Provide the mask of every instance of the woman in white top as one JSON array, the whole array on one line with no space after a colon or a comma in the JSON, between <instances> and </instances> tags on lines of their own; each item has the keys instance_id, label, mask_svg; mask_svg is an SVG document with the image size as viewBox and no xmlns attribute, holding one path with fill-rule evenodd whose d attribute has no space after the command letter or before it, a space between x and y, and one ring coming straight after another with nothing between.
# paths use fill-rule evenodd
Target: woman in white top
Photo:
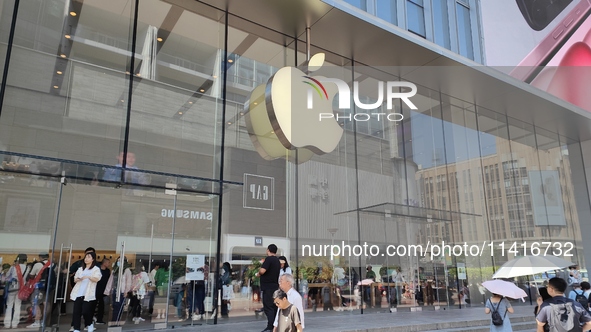
<instances>
[{"instance_id":1,"label":"woman in white top","mask_svg":"<svg viewBox=\"0 0 591 332\"><path fill-rule=\"evenodd\" d=\"M81 322L81 317L84 317L85 325L88 329L88 332L93 332L94 330L93 320L95 295L97 282L101 279L102 275L100 268L96 264L96 254L93 252L88 252L84 258L84 266L79 268L76 272L74 277L75 285L72 290L70 298L74 301L73 318L73 326L75 332L80 332Z\"/></svg>"},{"instance_id":2,"label":"woman in white top","mask_svg":"<svg viewBox=\"0 0 591 332\"><path fill-rule=\"evenodd\" d=\"M279 259L281 265L279 277L280 279L283 274L292 274L292 270L289 266L289 265L285 256L280 256Z\"/></svg>"}]
</instances>

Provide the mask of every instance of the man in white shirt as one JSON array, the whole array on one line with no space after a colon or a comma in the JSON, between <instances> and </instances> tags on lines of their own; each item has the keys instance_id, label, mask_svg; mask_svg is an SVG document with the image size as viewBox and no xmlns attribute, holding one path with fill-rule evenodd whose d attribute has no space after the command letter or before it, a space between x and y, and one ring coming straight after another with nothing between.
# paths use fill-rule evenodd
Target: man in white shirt
<instances>
[{"instance_id":1,"label":"man in white shirt","mask_svg":"<svg viewBox=\"0 0 591 332\"><path fill-rule=\"evenodd\" d=\"M304 320L304 314L302 298L300 294L292 287L295 281L291 274L283 274L279 279L279 288L287 294L287 299L290 303L296 307L299 313L302 329L306 328L305 327ZM274 328L274 332L277 332L278 321L279 311L278 311L273 324Z\"/></svg>"}]
</instances>

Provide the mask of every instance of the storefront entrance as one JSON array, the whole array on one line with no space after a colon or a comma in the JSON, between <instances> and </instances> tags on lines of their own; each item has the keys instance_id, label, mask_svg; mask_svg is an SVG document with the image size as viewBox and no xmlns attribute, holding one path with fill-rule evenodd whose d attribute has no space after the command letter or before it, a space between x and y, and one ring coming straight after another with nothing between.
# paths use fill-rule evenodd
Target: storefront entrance
<instances>
[{"instance_id":1,"label":"storefront entrance","mask_svg":"<svg viewBox=\"0 0 591 332\"><path fill-rule=\"evenodd\" d=\"M2 296L15 313L1 312L0 320L10 327L23 328L59 327L59 331L69 331L73 323L74 302L71 294L75 273L84 260L86 248L95 249L96 263L102 270L102 280L97 283L96 304L93 313L95 330L113 326L125 330L151 329L176 326L205 324L212 320L214 280L213 274L217 247L218 211L218 195L185 191L192 179L169 178L162 188L127 184L117 184L96 180L72 180L66 177L56 178L5 172L1 176L6 215L5 222L1 231L8 240L0 245L3 273ZM25 264L25 281L35 262L52 262L47 269L54 272L46 283L47 287L37 289L27 299L18 300L17 291L10 291L11 280L7 279L17 259ZM142 183L136 179L153 176L146 173L127 171L131 183ZM82 318L80 331L84 331L86 324Z\"/></svg>"}]
</instances>

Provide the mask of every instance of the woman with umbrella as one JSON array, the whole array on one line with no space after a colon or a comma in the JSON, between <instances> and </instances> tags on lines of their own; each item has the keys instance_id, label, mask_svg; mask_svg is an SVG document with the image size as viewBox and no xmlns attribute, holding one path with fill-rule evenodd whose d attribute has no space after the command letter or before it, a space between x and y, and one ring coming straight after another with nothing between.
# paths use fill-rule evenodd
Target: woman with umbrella
<instances>
[{"instance_id":1,"label":"woman with umbrella","mask_svg":"<svg viewBox=\"0 0 591 332\"><path fill-rule=\"evenodd\" d=\"M485 309L485 313L488 314L495 311L499 313L503 319L503 325L494 325L492 317L491 316L490 331L493 332L513 332L509 317L507 317L506 313L514 313L514 310L508 300L504 297L498 294L493 293L492 297L488 299Z\"/></svg>"},{"instance_id":2,"label":"woman with umbrella","mask_svg":"<svg viewBox=\"0 0 591 332\"><path fill-rule=\"evenodd\" d=\"M523 290L512 283L501 280L491 280L483 283L482 285L494 295L486 301L485 312L487 314L491 314L490 332L513 332L509 317L507 317L507 313L513 313L514 311L510 303L505 297L516 298L522 298L528 296Z\"/></svg>"}]
</instances>

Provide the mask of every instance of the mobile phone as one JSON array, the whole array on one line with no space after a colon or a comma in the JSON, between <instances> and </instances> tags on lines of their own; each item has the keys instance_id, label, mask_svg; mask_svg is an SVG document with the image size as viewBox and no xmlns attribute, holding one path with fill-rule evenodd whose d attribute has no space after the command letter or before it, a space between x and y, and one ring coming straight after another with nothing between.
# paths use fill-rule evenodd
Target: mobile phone
<instances>
[{"instance_id":1,"label":"mobile phone","mask_svg":"<svg viewBox=\"0 0 591 332\"><path fill-rule=\"evenodd\" d=\"M573 34L565 40L564 44L548 59L544 67L532 78L531 85L548 92L564 100L591 112L591 99L589 96L589 88L591 85L591 15L589 15L579 26Z\"/></svg>"},{"instance_id":2,"label":"mobile phone","mask_svg":"<svg viewBox=\"0 0 591 332\"><path fill-rule=\"evenodd\" d=\"M518 66L511 71L510 75L527 83L531 83L533 79L539 75L544 68L556 55L565 45L569 40L582 26L591 13L591 0L580 0L572 9L542 40L519 64ZM586 34L585 28L581 28L582 32Z\"/></svg>"},{"instance_id":3,"label":"mobile phone","mask_svg":"<svg viewBox=\"0 0 591 332\"><path fill-rule=\"evenodd\" d=\"M519 8L523 16L530 27L536 31L541 31L561 13L573 0L516 0Z\"/></svg>"}]
</instances>

